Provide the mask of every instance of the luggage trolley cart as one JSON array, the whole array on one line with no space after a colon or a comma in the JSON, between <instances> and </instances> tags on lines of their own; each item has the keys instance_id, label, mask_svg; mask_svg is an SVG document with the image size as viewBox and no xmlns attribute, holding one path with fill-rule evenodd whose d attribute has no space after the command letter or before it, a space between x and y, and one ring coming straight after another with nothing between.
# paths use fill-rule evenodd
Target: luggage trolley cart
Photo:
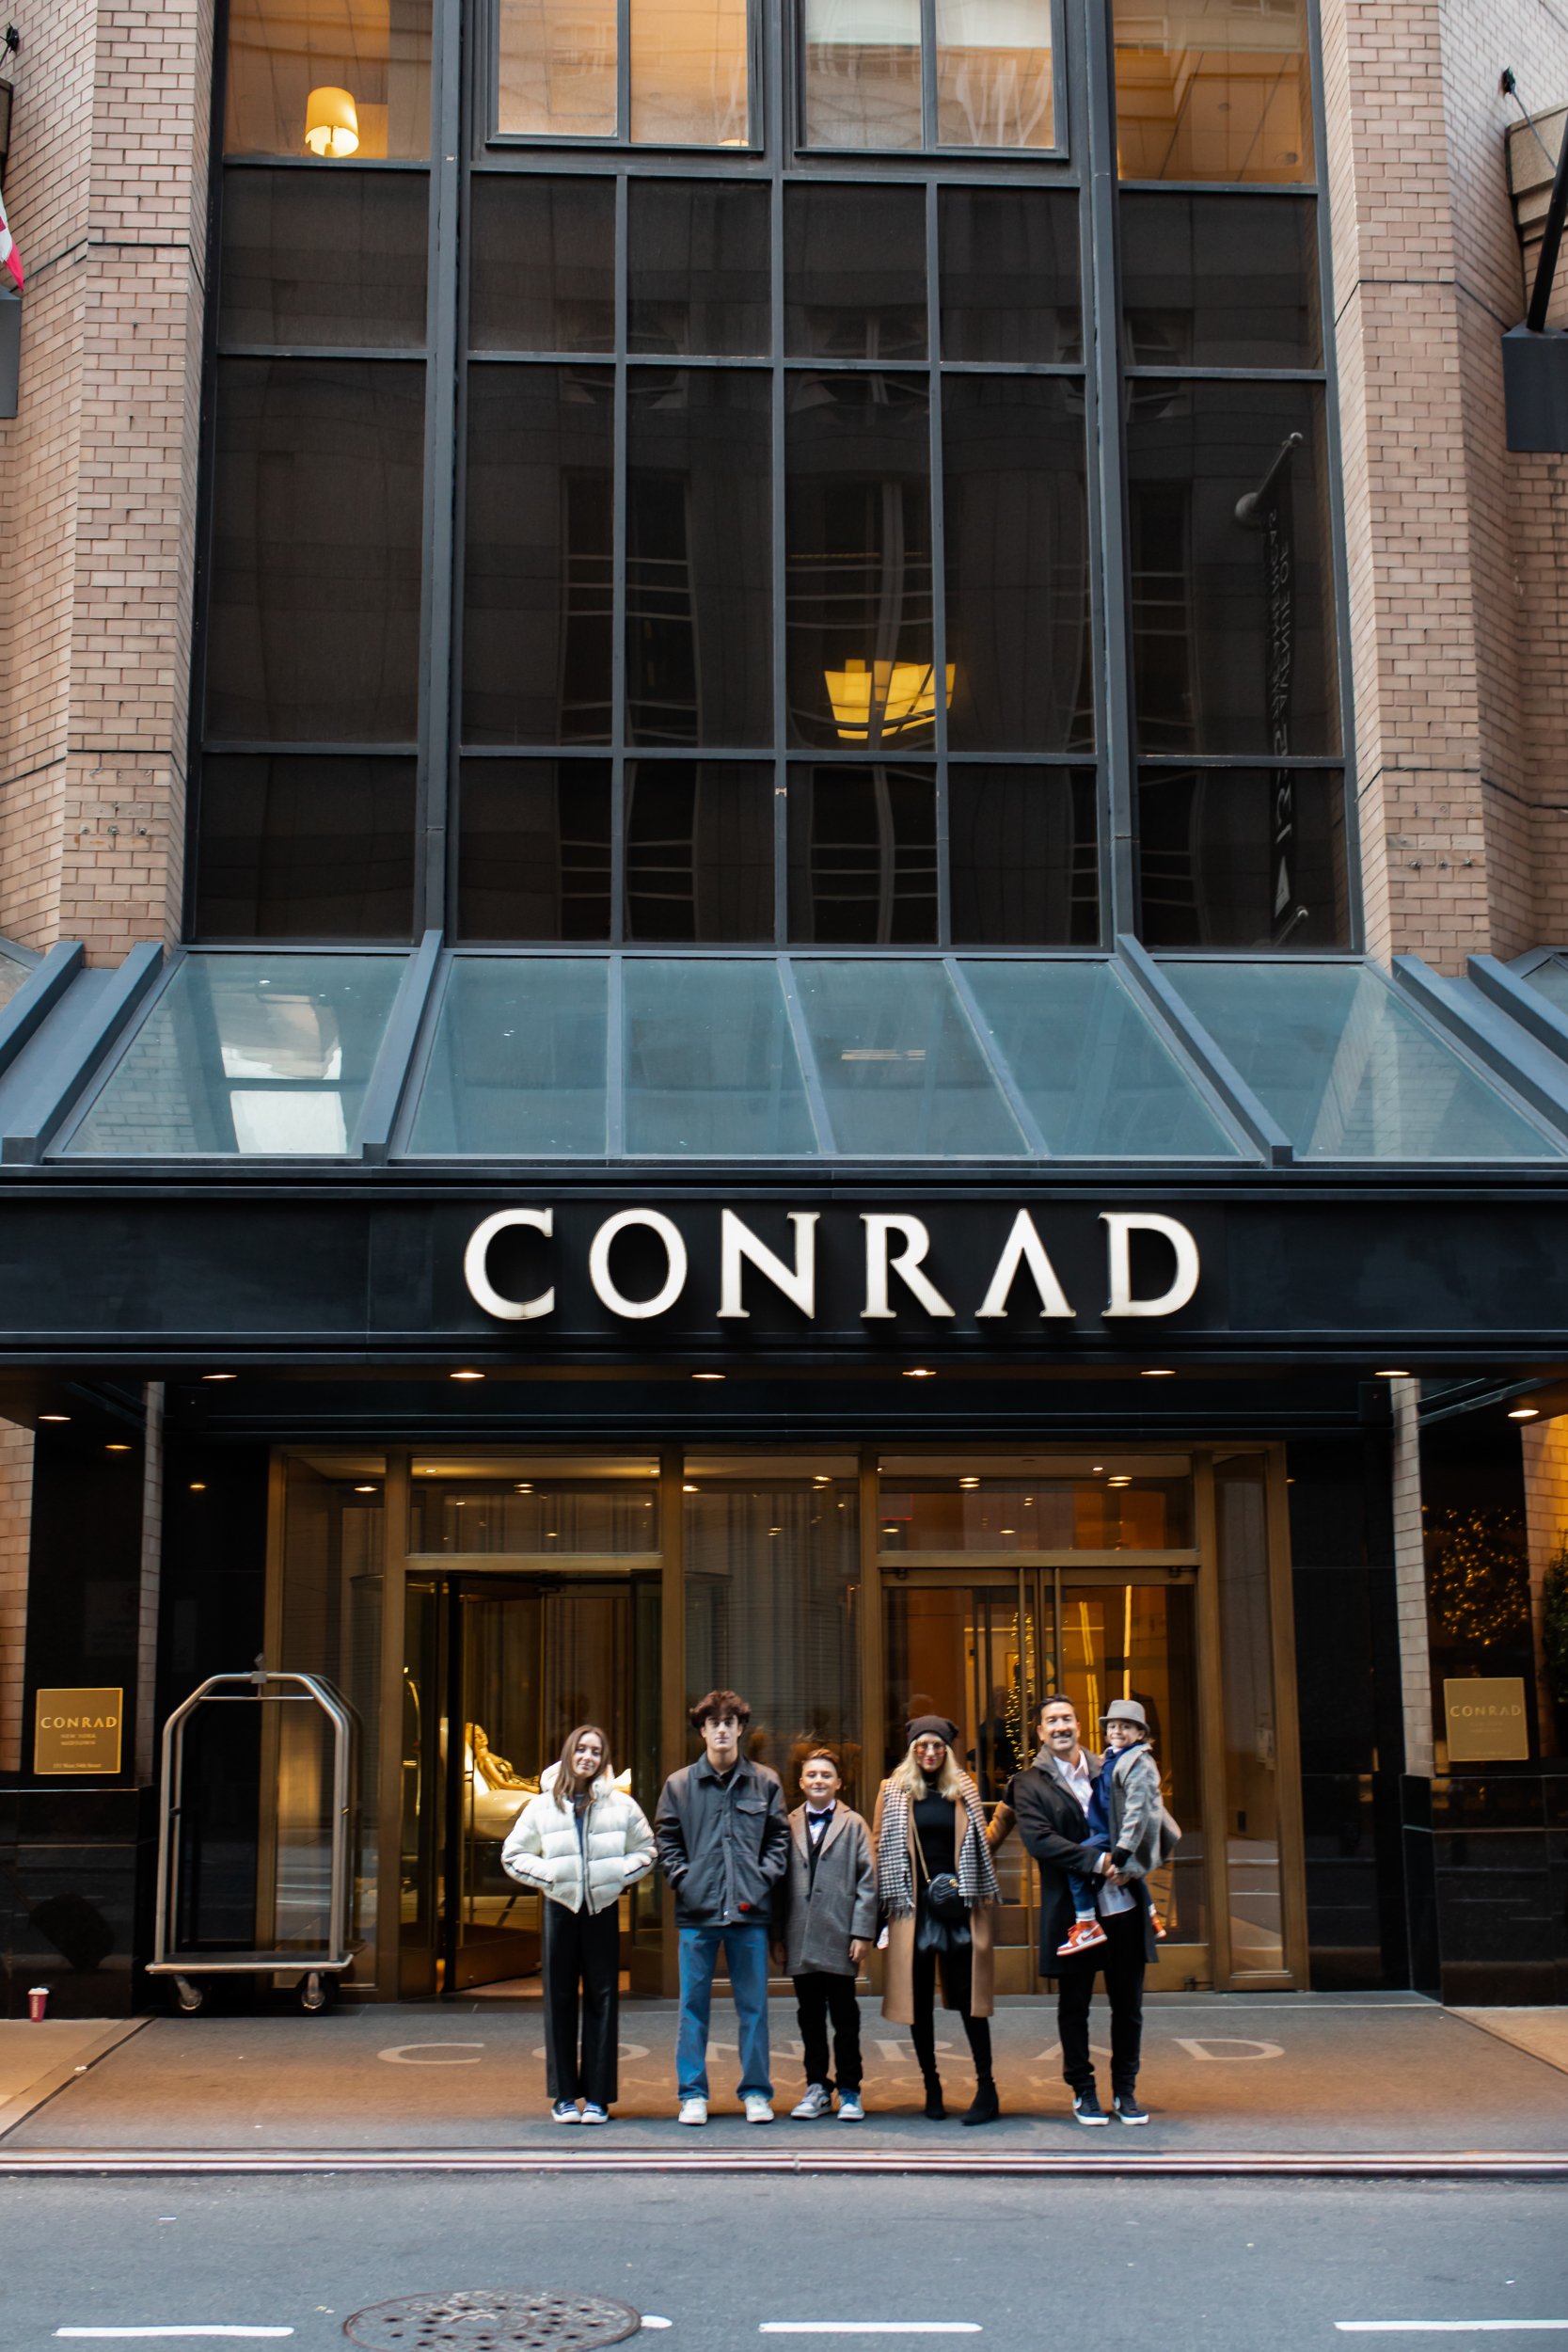
<instances>
[{"instance_id":1,"label":"luggage trolley cart","mask_svg":"<svg viewBox=\"0 0 1568 2352\"><path fill-rule=\"evenodd\" d=\"M333 1689L319 1677L270 1670L260 1660L252 1672L210 1676L168 1718L162 1740L162 1788L153 1958L146 1966L149 1976L173 1976L181 2010L193 2014L205 2005L201 1977L215 1974L292 1977L303 2010L313 2011L325 2008L330 1980L350 1968L354 1956L349 1941L349 1824L352 1723L348 1708ZM328 1719L331 1740L330 1794L326 1823L326 1937L320 1948L180 1949L180 1909L182 1865L190 1849L184 1835L186 1733L195 1713L203 1707L237 1704L261 1708L314 1707Z\"/></svg>"}]
</instances>

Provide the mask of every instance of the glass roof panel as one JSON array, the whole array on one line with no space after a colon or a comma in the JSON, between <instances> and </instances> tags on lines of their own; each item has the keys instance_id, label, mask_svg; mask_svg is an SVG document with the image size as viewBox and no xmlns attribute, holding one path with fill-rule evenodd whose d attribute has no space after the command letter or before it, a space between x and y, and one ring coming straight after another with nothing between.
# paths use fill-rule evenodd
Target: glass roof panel
<instances>
[{"instance_id":1,"label":"glass roof panel","mask_svg":"<svg viewBox=\"0 0 1568 2352\"><path fill-rule=\"evenodd\" d=\"M343 1156L356 1152L363 1097L407 961L404 955L254 954L189 956L177 965L66 1147L64 1156L277 1155Z\"/></svg>"},{"instance_id":2,"label":"glass roof panel","mask_svg":"<svg viewBox=\"0 0 1568 2352\"><path fill-rule=\"evenodd\" d=\"M408 1146L414 1155L456 1155L602 1157L608 1150L607 1066L609 958L496 956L456 958L451 965Z\"/></svg>"},{"instance_id":3,"label":"glass roof panel","mask_svg":"<svg viewBox=\"0 0 1568 2352\"><path fill-rule=\"evenodd\" d=\"M1562 1148L1536 1129L1406 1004L1387 979L1366 965L1299 962L1170 962L1164 966L1173 985L1287 1134L1301 1158L1362 1161L1508 1161L1560 1157Z\"/></svg>"},{"instance_id":4,"label":"glass roof panel","mask_svg":"<svg viewBox=\"0 0 1568 2352\"><path fill-rule=\"evenodd\" d=\"M38 965L24 961L18 957L0 951L0 1009L4 1008L33 975Z\"/></svg>"},{"instance_id":5,"label":"glass roof panel","mask_svg":"<svg viewBox=\"0 0 1568 2352\"><path fill-rule=\"evenodd\" d=\"M960 966L989 1032L1053 1155L1138 1159L1240 1157L1243 1153L1112 965L1103 961L960 961Z\"/></svg>"},{"instance_id":6,"label":"glass roof panel","mask_svg":"<svg viewBox=\"0 0 1568 2352\"><path fill-rule=\"evenodd\" d=\"M627 959L623 967L626 1068L626 1149L642 1156L813 1156L817 1145L777 964L761 959Z\"/></svg>"},{"instance_id":7,"label":"glass roof panel","mask_svg":"<svg viewBox=\"0 0 1568 2352\"><path fill-rule=\"evenodd\" d=\"M937 961L878 958L860 961L795 960L794 977L839 1152L909 1158L1016 1157L1028 1151L944 969Z\"/></svg>"},{"instance_id":8,"label":"glass roof panel","mask_svg":"<svg viewBox=\"0 0 1568 2352\"><path fill-rule=\"evenodd\" d=\"M1568 965L1561 958L1554 956L1539 964L1526 975L1521 976L1527 984L1544 995L1558 1011L1568 1014Z\"/></svg>"}]
</instances>

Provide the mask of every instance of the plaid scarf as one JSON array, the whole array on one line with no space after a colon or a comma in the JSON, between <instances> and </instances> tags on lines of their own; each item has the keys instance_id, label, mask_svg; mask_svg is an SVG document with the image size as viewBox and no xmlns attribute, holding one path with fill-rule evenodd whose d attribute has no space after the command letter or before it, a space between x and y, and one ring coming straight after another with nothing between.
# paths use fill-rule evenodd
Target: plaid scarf
<instances>
[{"instance_id":1,"label":"plaid scarf","mask_svg":"<svg viewBox=\"0 0 1568 2352\"><path fill-rule=\"evenodd\" d=\"M889 1919L911 1917L915 1910L914 1868L910 1851L910 1798L907 1789L891 1782L884 1787L882 1827L877 1856L877 1888L880 1906ZM1000 1902L1000 1891L986 1835L984 1816L974 1783L964 1775L959 1797L969 1820L959 1851L957 1874L964 1905L973 1910L984 1902Z\"/></svg>"}]
</instances>

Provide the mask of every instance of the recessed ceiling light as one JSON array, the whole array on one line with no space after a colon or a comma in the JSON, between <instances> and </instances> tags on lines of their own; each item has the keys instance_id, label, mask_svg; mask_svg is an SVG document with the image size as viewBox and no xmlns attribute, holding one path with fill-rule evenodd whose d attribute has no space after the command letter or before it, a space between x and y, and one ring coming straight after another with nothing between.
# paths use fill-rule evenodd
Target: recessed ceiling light
<instances>
[{"instance_id":1,"label":"recessed ceiling light","mask_svg":"<svg viewBox=\"0 0 1568 2352\"><path fill-rule=\"evenodd\" d=\"M701 1488L696 1484L688 1482L683 1485L683 1491L691 1494L699 1492Z\"/></svg>"},{"instance_id":2,"label":"recessed ceiling light","mask_svg":"<svg viewBox=\"0 0 1568 2352\"><path fill-rule=\"evenodd\" d=\"M40 1413L37 1417L40 1422L59 1423L68 1423L71 1417L63 1413Z\"/></svg>"},{"instance_id":3,"label":"recessed ceiling light","mask_svg":"<svg viewBox=\"0 0 1568 2352\"><path fill-rule=\"evenodd\" d=\"M1109 1486L1115 1488L1124 1488L1130 1486L1132 1482L1130 1476L1124 1475L1112 1475L1107 1482Z\"/></svg>"},{"instance_id":4,"label":"recessed ceiling light","mask_svg":"<svg viewBox=\"0 0 1568 2352\"><path fill-rule=\"evenodd\" d=\"M233 1380L238 1375L232 1372L222 1371L209 1373L201 1376L204 1382L218 1382Z\"/></svg>"},{"instance_id":5,"label":"recessed ceiling light","mask_svg":"<svg viewBox=\"0 0 1568 2352\"><path fill-rule=\"evenodd\" d=\"M978 1488L980 1482L979 1477L971 1475L960 1477L958 1482L960 1489L970 1490Z\"/></svg>"},{"instance_id":6,"label":"recessed ceiling light","mask_svg":"<svg viewBox=\"0 0 1568 2352\"><path fill-rule=\"evenodd\" d=\"M921 1379L935 1376L934 1369L926 1367L914 1367L906 1370L903 1376Z\"/></svg>"},{"instance_id":7,"label":"recessed ceiling light","mask_svg":"<svg viewBox=\"0 0 1568 2352\"><path fill-rule=\"evenodd\" d=\"M1145 1368L1142 1374L1143 1377L1162 1377L1174 1376L1173 1368Z\"/></svg>"},{"instance_id":8,"label":"recessed ceiling light","mask_svg":"<svg viewBox=\"0 0 1568 2352\"><path fill-rule=\"evenodd\" d=\"M188 1490L193 1493L204 1493L207 1489L204 1482L192 1482Z\"/></svg>"},{"instance_id":9,"label":"recessed ceiling light","mask_svg":"<svg viewBox=\"0 0 1568 2352\"><path fill-rule=\"evenodd\" d=\"M1539 1408L1532 1406L1523 1406L1509 1409L1508 1418L1520 1422L1532 1420L1539 1417Z\"/></svg>"},{"instance_id":10,"label":"recessed ceiling light","mask_svg":"<svg viewBox=\"0 0 1568 2352\"><path fill-rule=\"evenodd\" d=\"M354 1489L355 1493L365 1494L372 1494L379 1491L373 1483L356 1485Z\"/></svg>"},{"instance_id":11,"label":"recessed ceiling light","mask_svg":"<svg viewBox=\"0 0 1568 2352\"><path fill-rule=\"evenodd\" d=\"M106 1451L117 1453L129 1453L132 1449L128 1442L110 1442L105 1447Z\"/></svg>"},{"instance_id":12,"label":"recessed ceiling light","mask_svg":"<svg viewBox=\"0 0 1568 2352\"><path fill-rule=\"evenodd\" d=\"M451 1380L467 1381L483 1380L486 1375L483 1371L468 1369L452 1371L449 1375Z\"/></svg>"},{"instance_id":13,"label":"recessed ceiling light","mask_svg":"<svg viewBox=\"0 0 1568 2352\"><path fill-rule=\"evenodd\" d=\"M1410 1377L1408 1371L1401 1368L1378 1370L1374 1375L1375 1377L1387 1379Z\"/></svg>"},{"instance_id":14,"label":"recessed ceiling light","mask_svg":"<svg viewBox=\"0 0 1568 2352\"><path fill-rule=\"evenodd\" d=\"M715 1371L697 1371L692 1373L691 1376L694 1380L703 1381L723 1381L726 1377L725 1373Z\"/></svg>"},{"instance_id":15,"label":"recessed ceiling light","mask_svg":"<svg viewBox=\"0 0 1568 2352\"><path fill-rule=\"evenodd\" d=\"M782 1534L784 1531L781 1526L771 1526L768 1530L769 1536L777 1536Z\"/></svg>"},{"instance_id":16,"label":"recessed ceiling light","mask_svg":"<svg viewBox=\"0 0 1568 2352\"><path fill-rule=\"evenodd\" d=\"M1005 1536L1016 1536L1016 1530L1008 1527L1004 1527L998 1532Z\"/></svg>"}]
</instances>

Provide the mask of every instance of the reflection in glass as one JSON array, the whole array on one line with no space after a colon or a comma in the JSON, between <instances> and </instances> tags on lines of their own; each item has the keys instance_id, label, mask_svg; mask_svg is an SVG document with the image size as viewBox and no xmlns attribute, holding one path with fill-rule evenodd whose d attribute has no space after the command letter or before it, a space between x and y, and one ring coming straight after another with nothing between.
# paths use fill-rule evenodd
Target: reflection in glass
<instances>
[{"instance_id":1,"label":"reflection in glass","mask_svg":"<svg viewBox=\"0 0 1568 2352\"><path fill-rule=\"evenodd\" d=\"M1150 1474L1108 1459L1105 1470L1093 1475L1069 1469L1004 1475L954 1471L925 1477L883 1474L879 1506L879 1549L887 1553L1183 1550L1194 1545L1191 1480L1186 1474Z\"/></svg>"},{"instance_id":2,"label":"reflection in glass","mask_svg":"<svg viewBox=\"0 0 1568 2352\"><path fill-rule=\"evenodd\" d=\"M468 940L606 941L610 932L611 793L610 762L594 760L469 760L463 763L458 817L458 935Z\"/></svg>"},{"instance_id":3,"label":"reflection in glass","mask_svg":"<svg viewBox=\"0 0 1568 2352\"><path fill-rule=\"evenodd\" d=\"M924 748L933 741L937 683L933 672L927 391L923 378L859 374L793 376L789 381L786 429L786 565L789 728L792 740L833 748Z\"/></svg>"},{"instance_id":4,"label":"reflection in glass","mask_svg":"<svg viewBox=\"0 0 1568 2352\"><path fill-rule=\"evenodd\" d=\"M628 350L654 355L767 355L769 345L768 189L761 184L729 182L701 183L639 177L628 182Z\"/></svg>"},{"instance_id":5,"label":"reflection in glass","mask_svg":"<svg viewBox=\"0 0 1568 2352\"><path fill-rule=\"evenodd\" d=\"M935 0L938 144L944 147L1049 149L1054 142L1051 0Z\"/></svg>"},{"instance_id":6,"label":"reflection in glass","mask_svg":"<svg viewBox=\"0 0 1568 2352\"><path fill-rule=\"evenodd\" d=\"M413 929L416 771L414 759L294 755L276 756L208 755L202 759L198 803L195 931L206 940L408 940Z\"/></svg>"},{"instance_id":7,"label":"reflection in glass","mask_svg":"<svg viewBox=\"0 0 1568 2352\"><path fill-rule=\"evenodd\" d=\"M653 960L629 958L624 968L626 1089L626 1136L629 1153L658 1157L704 1154L724 1157L812 1156L816 1140L776 964L772 960ZM784 1226L779 1250L789 1261L789 1228Z\"/></svg>"},{"instance_id":8,"label":"reflection in glass","mask_svg":"<svg viewBox=\"0 0 1568 2352\"><path fill-rule=\"evenodd\" d=\"M411 742L417 733L424 422L424 368L407 363L230 358L218 366L205 721L208 736L250 740Z\"/></svg>"},{"instance_id":9,"label":"reflection in glass","mask_svg":"<svg viewBox=\"0 0 1568 2352\"><path fill-rule=\"evenodd\" d=\"M323 149L307 143L308 126L332 113L337 135L327 151L337 161L422 158L430 152L430 0L230 0L224 152L305 157ZM311 106L312 94L337 104Z\"/></svg>"},{"instance_id":10,"label":"reflection in glass","mask_svg":"<svg viewBox=\"0 0 1568 2352\"><path fill-rule=\"evenodd\" d=\"M1129 387L1128 452L1134 675L1140 744L1148 751L1332 755L1339 743L1322 388L1304 384L1137 380Z\"/></svg>"},{"instance_id":11,"label":"reflection in glass","mask_svg":"<svg viewBox=\"0 0 1568 2352\"><path fill-rule=\"evenodd\" d=\"M1214 1463L1214 1494L1225 1725L1227 1883L1233 1972L1277 1971L1285 1965L1276 1722L1273 1670L1269 1584L1266 1465L1256 1455L1233 1455Z\"/></svg>"},{"instance_id":12,"label":"reflection in glass","mask_svg":"<svg viewBox=\"0 0 1568 2352\"><path fill-rule=\"evenodd\" d=\"M1098 945L1100 926L1096 806L1093 771L1030 767L955 764L948 773L948 824L952 939L958 946Z\"/></svg>"},{"instance_id":13,"label":"reflection in glass","mask_svg":"<svg viewBox=\"0 0 1568 2352\"><path fill-rule=\"evenodd\" d=\"M629 0L631 106L630 136L635 142L737 149L749 144L749 72L747 0Z\"/></svg>"},{"instance_id":14,"label":"reflection in glass","mask_svg":"<svg viewBox=\"0 0 1568 2352\"><path fill-rule=\"evenodd\" d=\"M1025 1146L978 1048L974 1036L940 963L886 960L796 961L795 978L838 1149L847 1154L902 1157L1009 1157L1022 1155Z\"/></svg>"},{"instance_id":15,"label":"reflection in glass","mask_svg":"<svg viewBox=\"0 0 1568 2352\"><path fill-rule=\"evenodd\" d=\"M499 14L499 95L497 129L503 135L527 136L614 137L617 128L617 0L500 0Z\"/></svg>"},{"instance_id":16,"label":"reflection in glass","mask_svg":"<svg viewBox=\"0 0 1568 2352\"><path fill-rule=\"evenodd\" d=\"M640 743L766 745L771 739L770 387L763 373L639 369L629 379L626 506L626 679L628 737Z\"/></svg>"},{"instance_id":17,"label":"reflection in glass","mask_svg":"<svg viewBox=\"0 0 1568 2352\"><path fill-rule=\"evenodd\" d=\"M684 1511L686 1699L719 1686L743 1692L752 1711L745 1738L747 1755L781 1772L789 1804L799 1803L798 1770L809 1747L826 1740L841 1756L847 1801L865 1808L876 1792L860 1747L858 1483L852 1467L835 1457L736 1461L689 1458Z\"/></svg>"},{"instance_id":18,"label":"reflection in glass","mask_svg":"<svg viewBox=\"0 0 1568 2352\"><path fill-rule=\"evenodd\" d=\"M1140 937L1152 947L1258 947L1296 951L1346 945L1349 936L1343 778L1338 773L1291 768L1170 769L1144 769L1138 787Z\"/></svg>"},{"instance_id":19,"label":"reflection in glass","mask_svg":"<svg viewBox=\"0 0 1568 2352\"><path fill-rule=\"evenodd\" d=\"M467 377L468 441L463 635L463 729L467 740L481 742L599 742L610 738L612 657L612 374L592 368L516 368L471 366Z\"/></svg>"},{"instance_id":20,"label":"reflection in glass","mask_svg":"<svg viewBox=\"0 0 1568 2352\"><path fill-rule=\"evenodd\" d=\"M397 956L274 955L188 956L177 965L66 1148L67 1156L166 1156L183 1154L345 1154L356 1149L359 1111L406 960Z\"/></svg>"},{"instance_id":21,"label":"reflection in glass","mask_svg":"<svg viewBox=\"0 0 1568 2352\"><path fill-rule=\"evenodd\" d=\"M1170 980L1289 1136L1299 1157L1347 1161L1558 1159L1562 1147L1531 1125L1402 1000L1386 978L1362 963L1180 961L1166 966Z\"/></svg>"},{"instance_id":22,"label":"reflection in glass","mask_svg":"<svg viewBox=\"0 0 1568 2352\"><path fill-rule=\"evenodd\" d=\"M1238 1148L1110 963L1064 961L1048 964L980 961L960 966L986 1025L987 1040L998 1049L1053 1155L1128 1159L1235 1158Z\"/></svg>"},{"instance_id":23,"label":"reflection in glass","mask_svg":"<svg viewBox=\"0 0 1568 2352\"><path fill-rule=\"evenodd\" d=\"M1123 300L1130 360L1139 367L1315 368L1323 363L1314 199L1127 191L1120 199Z\"/></svg>"},{"instance_id":24,"label":"reflection in glass","mask_svg":"<svg viewBox=\"0 0 1568 2352\"><path fill-rule=\"evenodd\" d=\"M429 183L423 174L318 174L245 168L226 172L223 183L219 337L226 344L292 344L416 347L425 343Z\"/></svg>"},{"instance_id":25,"label":"reflection in glass","mask_svg":"<svg viewBox=\"0 0 1568 2352\"><path fill-rule=\"evenodd\" d=\"M1083 358L1077 198L1069 192L1005 187L945 187L939 194L942 358L952 361L1081 362Z\"/></svg>"},{"instance_id":26,"label":"reflection in glass","mask_svg":"<svg viewBox=\"0 0 1568 2352\"><path fill-rule=\"evenodd\" d=\"M415 1457L410 1478L408 1549L412 1553L544 1555L657 1553L659 1546L657 1464L628 1459L624 1475L608 1478L563 1475L558 1463L543 1475L523 1456L487 1476L483 1468L454 1472L438 1458ZM526 1748L520 1760L524 1772L536 1773L542 1762ZM564 1724L561 1738L576 1725Z\"/></svg>"},{"instance_id":27,"label":"reflection in glass","mask_svg":"<svg viewBox=\"0 0 1568 2352\"><path fill-rule=\"evenodd\" d=\"M923 358L927 349L925 194L917 187L793 184L784 189L784 346L788 356L907 359Z\"/></svg>"},{"instance_id":28,"label":"reflection in glass","mask_svg":"<svg viewBox=\"0 0 1568 2352\"><path fill-rule=\"evenodd\" d=\"M415 1155L602 1156L607 1147L606 1115L608 965L604 958L459 958L451 964L408 1147ZM503 1291L514 1272L525 1285L515 1295L533 1295L539 1267L524 1235L499 1235L488 1261L492 1280Z\"/></svg>"},{"instance_id":29,"label":"reflection in glass","mask_svg":"<svg viewBox=\"0 0 1568 2352\"><path fill-rule=\"evenodd\" d=\"M1306 0L1183 0L1156 10L1145 0L1114 0L1118 160L1122 179L1227 183L1287 183L1311 180L1314 171Z\"/></svg>"},{"instance_id":30,"label":"reflection in glass","mask_svg":"<svg viewBox=\"0 0 1568 2352\"><path fill-rule=\"evenodd\" d=\"M37 965L24 962L11 954L0 954L0 1008L4 1007L30 979Z\"/></svg>"},{"instance_id":31,"label":"reflection in glass","mask_svg":"<svg viewBox=\"0 0 1568 2352\"><path fill-rule=\"evenodd\" d=\"M768 764L628 761L626 787L626 938L631 941L766 942L774 933L773 771Z\"/></svg>"},{"instance_id":32,"label":"reflection in glass","mask_svg":"<svg viewBox=\"0 0 1568 2352\"><path fill-rule=\"evenodd\" d=\"M1093 709L1085 451L1081 390L1059 378L967 375L947 378L942 389L947 659L951 673L949 743L958 750L1068 750L1093 744Z\"/></svg>"},{"instance_id":33,"label":"reflection in glass","mask_svg":"<svg viewBox=\"0 0 1568 2352\"><path fill-rule=\"evenodd\" d=\"M1560 1012L1568 1013L1568 964L1555 955L1520 977L1530 987L1544 994Z\"/></svg>"},{"instance_id":34,"label":"reflection in glass","mask_svg":"<svg viewBox=\"0 0 1568 2352\"><path fill-rule=\"evenodd\" d=\"M469 229L469 344L474 350L598 352L612 349L614 322L614 183L597 178L544 179L515 174L475 174Z\"/></svg>"},{"instance_id":35,"label":"reflection in glass","mask_svg":"<svg viewBox=\"0 0 1568 2352\"><path fill-rule=\"evenodd\" d=\"M921 0L800 0L803 44L802 87L807 147L815 148L908 150L923 145L921 37Z\"/></svg>"},{"instance_id":36,"label":"reflection in glass","mask_svg":"<svg viewBox=\"0 0 1568 2352\"><path fill-rule=\"evenodd\" d=\"M853 945L927 944L936 941L938 913L934 775L930 768L831 766L791 769L788 795L789 882L789 937L795 941Z\"/></svg>"}]
</instances>

